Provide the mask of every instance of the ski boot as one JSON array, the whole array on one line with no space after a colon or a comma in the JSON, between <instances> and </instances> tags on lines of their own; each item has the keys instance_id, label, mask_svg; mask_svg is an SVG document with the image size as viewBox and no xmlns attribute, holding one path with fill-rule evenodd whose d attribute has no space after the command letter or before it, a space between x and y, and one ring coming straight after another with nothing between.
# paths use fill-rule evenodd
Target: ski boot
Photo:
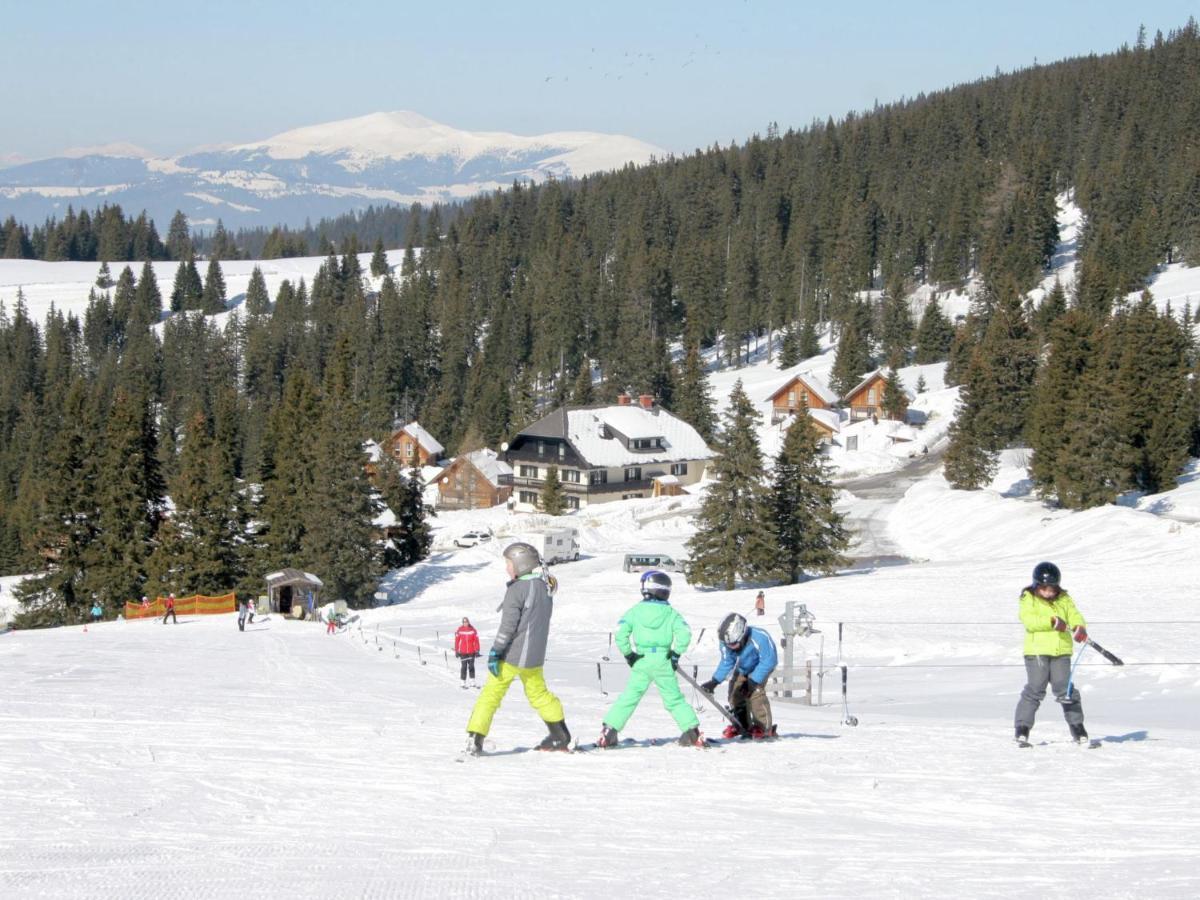
<instances>
[{"instance_id":1,"label":"ski boot","mask_svg":"<svg viewBox=\"0 0 1200 900\"><path fill-rule=\"evenodd\" d=\"M602 748L611 748L616 746L619 742L618 732L610 726L604 725L600 736L596 742L597 747Z\"/></svg>"},{"instance_id":2,"label":"ski boot","mask_svg":"<svg viewBox=\"0 0 1200 900\"><path fill-rule=\"evenodd\" d=\"M684 732L677 741L680 746L702 748L706 746L705 740L696 726Z\"/></svg>"},{"instance_id":3,"label":"ski boot","mask_svg":"<svg viewBox=\"0 0 1200 900\"><path fill-rule=\"evenodd\" d=\"M484 753L484 735L473 732L468 732L468 740L466 750L466 754L472 756L482 756Z\"/></svg>"},{"instance_id":4,"label":"ski boot","mask_svg":"<svg viewBox=\"0 0 1200 900\"><path fill-rule=\"evenodd\" d=\"M1085 745L1089 743L1089 737L1083 723L1077 724L1069 724L1069 728L1071 736L1075 743Z\"/></svg>"},{"instance_id":5,"label":"ski boot","mask_svg":"<svg viewBox=\"0 0 1200 900\"><path fill-rule=\"evenodd\" d=\"M543 751L561 751L570 752L571 736L565 721L546 723L549 733L541 742L536 749Z\"/></svg>"},{"instance_id":6,"label":"ski boot","mask_svg":"<svg viewBox=\"0 0 1200 900\"><path fill-rule=\"evenodd\" d=\"M1014 738L1018 746L1023 748L1031 746L1029 739L1030 730L1028 726L1016 726L1015 731Z\"/></svg>"},{"instance_id":7,"label":"ski boot","mask_svg":"<svg viewBox=\"0 0 1200 900\"><path fill-rule=\"evenodd\" d=\"M725 739L732 739L737 738L744 733L735 725L731 723L724 728L722 732L722 737Z\"/></svg>"}]
</instances>

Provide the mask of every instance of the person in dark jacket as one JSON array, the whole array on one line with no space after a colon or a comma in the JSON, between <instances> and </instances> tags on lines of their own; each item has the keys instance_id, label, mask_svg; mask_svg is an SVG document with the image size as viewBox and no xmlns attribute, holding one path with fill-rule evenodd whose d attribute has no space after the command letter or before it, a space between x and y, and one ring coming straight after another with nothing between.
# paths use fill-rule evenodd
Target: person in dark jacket
<instances>
[{"instance_id":1,"label":"person in dark jacket","mask_svg":"<svg viewBox=\"0 0 1200 900\"><path fill-rule=\"evenodd\" d=\"M468 686L467 682L468 672L471 680L470 687L476 686L475 659L479 656L480 644L477 631L471 624L467 617L463 617L461 626L455 631L454 645L456 656L460 661L460 679L465 690Z\"/></svg>"},{"instance_id":2,"label":"person in dark jacket","mask_svg":"<svg viewBox=\"0 0 1200 900\"><path fill-rule=\"evenodd\" d=\"M732 674L729 690L729 705L734 717L741 723L743 732L756 739L775 736L775 728L769 700L766 694L766 683L777 665L778 655L774 641L766 631L748 625L744 617L736 613L729 613L719 627L721 661L710 680L701 685L701 689L711 694L719 683ZM725 738L738 736L738 729L730 723L722 733Z\"/></svg>"},{"instance_id":3,"label":"person in dark jacket","mask_svg":"<svg viewBox=\"0 0 1200 900\"><path fill-rule=\"evenodd\" d=\"M467 726L469 737L467 752L475 756L483 753L483 741L490 729L493 718L513 680L520 679L529 703L546 724L549 733L538 746L539 750L569 750L571 738L560 701L546 686L543 674L553 602L541 559L536 549L528 543L520 542L509 545L503 552L509 581L500 607L501 621L488 658L489 676L476 702Z\"/></svg>"},{"instance_id":4,"label":"person in dark jacket","mask_svg":"<svg viewBox=\"0 0 1200 900\"><path fill-rule=\"evenodd\" d=\"M246 600L242 600L239 604L238 620L238 626L239 630L244 632L248 614L248 604Z\"/></svg>"}]
</instances>

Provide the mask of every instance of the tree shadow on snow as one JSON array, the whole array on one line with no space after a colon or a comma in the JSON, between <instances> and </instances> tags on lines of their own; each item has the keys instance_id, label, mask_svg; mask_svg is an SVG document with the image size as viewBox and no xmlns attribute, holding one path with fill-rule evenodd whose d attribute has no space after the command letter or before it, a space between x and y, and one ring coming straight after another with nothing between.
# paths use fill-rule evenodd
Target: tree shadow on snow
<instances>
[{"instance_id":1,"label":"tree shadow on snow","mask_svg":"<svg viewBox=\"0 0 1200 900\"><path fill-rule=\"evenodd\" d=\"M387 600L376 600L376 606L388 606L409 602L433 586L455 578L462 574L474 572L489 566L489 562L482 562L471 565L436 565L432 564L451 558L453 554L439 554L420 564L390 572L378 583L377 592L387 594Z\"/></svg>"}]
</instances>

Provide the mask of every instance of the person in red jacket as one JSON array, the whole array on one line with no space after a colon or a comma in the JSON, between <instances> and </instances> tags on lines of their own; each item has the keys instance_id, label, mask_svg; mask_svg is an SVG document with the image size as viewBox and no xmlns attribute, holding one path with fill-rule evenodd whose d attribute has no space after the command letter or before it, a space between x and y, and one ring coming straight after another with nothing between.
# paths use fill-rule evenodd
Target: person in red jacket
<instances>
[{"instance_id":1,"label":"person in red jacket","mask_svg":"<svg viewBox=\"0 0 1200 900\"><path fill-rule=\"evenodd\" d=\"M480 654L480 643L476 629L472 626L467 617L463 617L462 624L455 632L454 648L456 655L460 661L460 676L463 690L468 687L467 678L469 672L471 681L470 686L476 687L475 660Z\"/></svg>"},{"instance_id":2,"label":"person in red jacket","mask_svg":"<svg viewBox=\"0 0 1200 900\"><path fill-rule=\"evenodd\" d=\"M162 623L165 625L169 616L176 625L177 623L177 618L175 608L175 596L172 592L168 596L165 602L166 610Z\"/></svg>"}]
</instances>

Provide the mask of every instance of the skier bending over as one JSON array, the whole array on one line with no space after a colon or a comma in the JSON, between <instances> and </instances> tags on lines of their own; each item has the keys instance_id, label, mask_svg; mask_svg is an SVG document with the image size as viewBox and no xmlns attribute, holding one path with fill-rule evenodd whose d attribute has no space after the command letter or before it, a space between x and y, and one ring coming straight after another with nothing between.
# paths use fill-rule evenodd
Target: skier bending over
<instances>
[{"instance_id":1,"label":"skier bending over","mask_svg":"<svg viewBox=\"0 0 1200 900\"><path fill-rule=\"evenodd\" d=\"M1034 568L1032 584L1023 590L1019 602L1019 617L1025 627L1024 656L1027 678L1015 712L1015 739L1022 744L1027 743L1037 710L1045 696L1048 682L1060 704L1072 737L1077 742L1082 743L1088 740L1079 692L1072 684L1069 698L1066 693L1071 671L1072 640L1082 643L1087 640L1086 623L1070 596L1061 586L1061 573L1057 566L1049 562L1041 562Z\"/></svg>"},{"instance_id":2,"label":"skier bending over","mask_svg":"<svg viewBox=\"0 0 1200 900\"><path fill-rule=\"evenodd\" d=\"M467 617L463 617L462 624L455 632L454 644L456 656L460 661L460 679L464 689L468 687L467 678L469 673L472 688L476 685L475 664L475 659L479 656L480 644L477 631L471 624Z\"/></svg>"},{"instance_id":3,"label":"skier bending over","mask_svg":"<svg viewBox=\"0 0 1200 900\"><path fill-rule=\"evenodd\" d=\"M729 703L731 711L750 738L759 739L774 736L776 732L765 684L776 667L778 656L774 641L766 631L748 625L744 617L736 613L729 613L719 626L718 633L721 643L721 661L710 680L700 686L709 695L732 671L733 675L729 689ZM738 736L738 729L730 723L723 731L723 737L732 738Z\"/></svg>"},{"instance_id":4,"label":"skier bending over","mask_svg":"<svg viewBox=\"0 0 1200 900\"><path fill-rule=\"evenodd\" d=\"M546 724L549 732L537 749L569 751L571 737L566 725L561 702L546 686L543 673L553 601L537 550L528 543L518 542L508 546L503 553L509 579L501 606L501 621L488 658L489 676L476 702L467 726L469 737L467 752L475 756L483 753L483 742L490 729L493 718L513 680L520 678L529 703Z\"/></svg>"},{"instance_id":5,"label":"skier bending over","mask_svg":"<svg viewBox=\"0 0 1200 900\"><path fill-rule=\"evenodd\" d=\"M675 673L679 657L687 651L691 638L691 629L680 613L670 606L671 579L664 572L648 571L641 578L642 601L629 609L620 620L616 634L616 645L632 669L625 689L604 717L602 733L597 743L602 747L611 747L618 743L618 733L633 714L651 682L656 685L664 705L682 731L679 743L686 746L704 746L697 716L680 691Z\"/></svg>"}]
</instances>

